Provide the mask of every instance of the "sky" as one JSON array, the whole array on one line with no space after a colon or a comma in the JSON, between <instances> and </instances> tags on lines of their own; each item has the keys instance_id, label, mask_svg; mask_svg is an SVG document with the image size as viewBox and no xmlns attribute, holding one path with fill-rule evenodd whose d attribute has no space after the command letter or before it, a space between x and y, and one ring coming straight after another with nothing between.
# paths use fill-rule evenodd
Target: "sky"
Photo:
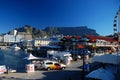
<instances>
[{"instance_id":1,"label":"sky","mask_svg":"<svg viewBox=\"0 0 120 80\"><path fill-rule=\"evenodd\" d=\"M64 27L73 27L86 26L89 28L96 30L97 33L104 36L104 35L108 35L113 34L113 23L115 15L119 8L120 2L120 0L0 0L0 33L6 33L11 30L19 27L23 27L25 25L30 25L33 27L39 28L40 29L44 29L44 28L49 26Z\"/></svg>"}]
</instances>

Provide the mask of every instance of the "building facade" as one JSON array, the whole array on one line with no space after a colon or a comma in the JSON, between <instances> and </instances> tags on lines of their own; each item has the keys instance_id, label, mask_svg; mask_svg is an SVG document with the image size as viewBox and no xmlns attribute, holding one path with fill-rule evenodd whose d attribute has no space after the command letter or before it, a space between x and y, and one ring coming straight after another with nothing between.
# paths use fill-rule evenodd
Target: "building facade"
<instances>
[{"instance_id":1,"label":"building facade","mask_svg":"<svg viewBox=\"0 0 120 80\"><path fill-rule=\"evenodd\" d=\"M50 44L51 40L48 38L40 38L42 39L37 39L33 40L33 44L35 47L42 46L46 46Z\"/></svg>"},{"instance_id":2,"label":"building facade","mask_svg":"<svg viewBox=\"0 0 120 80\"><path fill-rule=\"evenodd\" d=\"M0 35L0 42L3 42L3 35Z\"/></svg>"},{"instance_id":3,"label":"building facade","mask_svg":"<svg viewBox=\"0 0 120 80\"><path fill-rule=\"evenodd\" d=\"M17 32L19 33L17 34L22 36L22 39L28 40L32 40L32 35L28 33L24 32Z\"/></svg>"},{"instance_id":4,"label":"building facade","mask_svg":"<svg viewBox=\"0 0 120 80\"><path fill-rule=\"evenodd\" d=\"M22 38L22 36L20 35L15 35L17 36L7 34L5 35L4 36L3 42L10 42L8 43L20 42Z\"/></svg>"}]
</instances>

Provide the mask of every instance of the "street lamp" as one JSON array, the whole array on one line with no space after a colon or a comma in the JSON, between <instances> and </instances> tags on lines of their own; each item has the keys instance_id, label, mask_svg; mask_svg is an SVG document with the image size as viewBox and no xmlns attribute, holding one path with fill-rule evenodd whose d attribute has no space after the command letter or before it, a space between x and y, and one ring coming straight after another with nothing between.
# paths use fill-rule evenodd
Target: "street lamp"
<instances>
[{"instance_id":1,"label":"street lamp","mask_svg":"<svg viewBox=\"0 0 120 80\"><path fill-rule=\"evenodd\" d=\"M85 56L87 53L86 49L84 49L83 52L82 56L83 58L83 66L82 69L83 67L82 72L82 80L85 80Z\"/></svg>"},{"instance_id":2,"label":"street lamp","mask_svg":"<svg viewBox=\"0 0 120 80\"><path fill-rule=\"evenodd\" d=\"M83 66L82 67L82 80L86 79L85 78L85 67L84 69L85 63L85 58L84 58L87 51L86 52L85 46L81 45L82 44L77 44L78 48L83 49L81 56L82 55Z\"/></svg>"},{"instance_id":3,"label":"street lamp","mask_svg":"<svg viewBox=\"0 0 120 80\"><path fill-rule=\"evenodd\" d=\"M86 44L86 42L89 40L87 38L83 38L79 41L82 42L82 46L81 44L78 44L78 48L83 49L82 54L82 59L83 63L82 70L82 80L85 80L85 56L87 52L85 48ZM83 44L84 44L84 45L83 46Z\"/></svg>"}]
</instances>

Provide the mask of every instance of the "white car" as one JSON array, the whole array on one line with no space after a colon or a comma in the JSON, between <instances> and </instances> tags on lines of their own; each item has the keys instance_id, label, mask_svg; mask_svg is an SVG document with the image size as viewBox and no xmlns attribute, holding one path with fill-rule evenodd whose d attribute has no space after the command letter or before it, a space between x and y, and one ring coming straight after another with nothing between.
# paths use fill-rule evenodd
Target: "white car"
<instances>
[{"instance_id":1,"label":"white car","mask_svg":"<svg viewBox=\"0 0 120 80\"><path fill-rule=\"evenodd\" d=\"M66 68L66 65L59 63L55 61L45 60L44 62L43 60L42 67L43 69L52 70L62 70Z\"/></svg>"}]
</instances>

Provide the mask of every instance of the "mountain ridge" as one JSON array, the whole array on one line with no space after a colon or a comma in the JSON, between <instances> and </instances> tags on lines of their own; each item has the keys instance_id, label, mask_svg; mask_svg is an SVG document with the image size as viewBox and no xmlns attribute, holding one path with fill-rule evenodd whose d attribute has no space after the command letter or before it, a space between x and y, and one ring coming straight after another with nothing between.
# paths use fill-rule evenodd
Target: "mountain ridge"
<instances>
[{"instance_id":1,"label":"mountain ridge","mask_svg":"<svg viewBox=\"0 0 120 80\"><path fill-rule=\"evenodd\" d=\"M87 26L82 26L78 27L47 27L43 30L50 33L48 34L51 35L55 35L59 34L68 35L78 35L80 36L89 35L87 34L92 35L98 35L100 34L96 33L96 30L88 28Z\"/></svg>"},{"instance_id":2,"label":"mountain ridge","mask_svg":"<svg viewBox=\"0 0 120 80\"><path fill-rule=\"evenodd\" d=\"M25 25L24 27L15 28L15 30L17 30L19 32L25 32L32 35L33 38L42 37L46 36L59 35L61 34L66 35L76 35L80 36L89 35L87 34L92 35L98 35L100 34L96 33L96 30L89 28L86 26L72 27L55 27L53 26L49 27L45 27L45 28L41 30L37 28L33 27L29 25Z\"/></svg>"}]
</instances>

